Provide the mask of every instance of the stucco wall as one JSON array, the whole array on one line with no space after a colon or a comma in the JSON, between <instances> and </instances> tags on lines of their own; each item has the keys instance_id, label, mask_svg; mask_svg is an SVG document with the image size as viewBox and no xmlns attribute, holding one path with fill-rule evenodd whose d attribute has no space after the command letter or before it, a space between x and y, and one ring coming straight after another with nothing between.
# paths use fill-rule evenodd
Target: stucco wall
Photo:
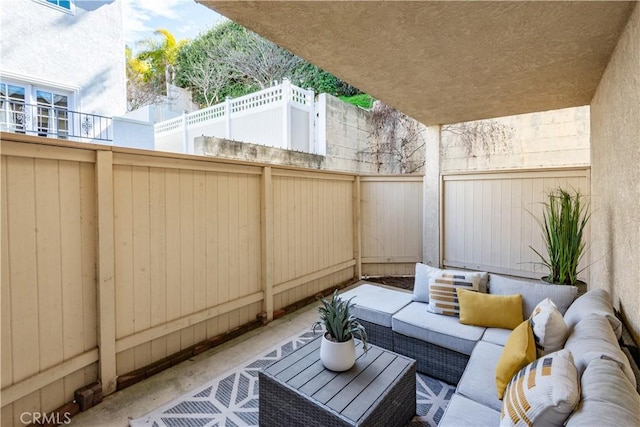
<instances>
[{"instance_id":1,"label":"stucco wall","mask_svg":"<svg viewBox=\"0 0 640 427\"><path fill-rule=\"evenodd\" d=\"M5 2L0 18L2 33L0 40L0 74L4 79L17 80L42 86L67 89L77 93L75 105L71 108L79 111L108 116L124 114L126 110L126 102L124 62L124 34L121 1L75 1L75 13L70 14L42 2L30 0Z\"/></svg>"},{"instance_id":2,"label":"stucco wall","mask_svg":"<svg viewBox=\"0 0 640 427\"><path fill-rule=\"evenodd\" d=\"M591 104L591 160L593 204L594 210L592 218L592 268L590 288L604 288L612 292L616 306L620 308L635 335L636 341L640 342L640 211L638 207L640 203L640 7L636 7L601 80Z\"/></svg>"},{"instance_id":3,"label":"stucco wall","mask_svg":"<svg viewBox=\"0 0 640 427\"><path fill-rule=\"evenodd\" d=\"M326 169L348 171L360 173L373 173L392 174L401 173L399 160L391 161L387 155L382 156L382 165L378 168L370 147L372 127L371 117L372 112L344 102L334 96L323 94L326 98ZM417 144L424 144L429 140L427 127L418 122L419 130ZM424 158L424 148L415 153L412 159L419 162ZM420 168L416 173L422 173L424 168Z\"/></svg>"},{"instance_id":4,"label":"stucco wall","mask_svg":"<svg viewBox=\"0 0 640 427\"><path fill-rule=\"evenodd\" d=\"M441 168L443 173L458 171L534 168L544 167L583 166L589 165L589 106L579 107L503 117L487 121L469 122L465 130L465 124L442 126ZM488 152L482 146L483 139L495 149ZM464 142L474 139L474 144L470 153ZM475 131L478 135L468 135L470 131Z\"/></svg>"},{"instance_id":5,"label":"stucco wall","mask_svg":"<svg viewBox=\"0 0 640 427\"><path fill-rule=\"evenodd\" d=\"M362 153L367 147L369 132L369 112L361 108L347 104L332 95L326 95L326 153L327 163L338 170L351 171L361 173L376 173L375 164L368 162Z\"/></svg>"}]
</instances>

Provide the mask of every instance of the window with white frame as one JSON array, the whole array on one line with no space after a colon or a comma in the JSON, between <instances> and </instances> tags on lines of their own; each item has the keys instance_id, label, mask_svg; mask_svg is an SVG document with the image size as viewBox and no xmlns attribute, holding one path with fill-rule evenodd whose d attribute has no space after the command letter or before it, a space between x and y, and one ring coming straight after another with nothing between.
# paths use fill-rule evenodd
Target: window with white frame
<instances>
[{"instance_id":1,"label":"window with white frame","mask_svg":"<svg viewBox=\"0 0 640 427\"><path fill-rule=\"evenodd\" d=\"M51 136L59 138L66 138L70 130L69 115L72 99L72 94L63 91L16 82L0 81L0 130L21 133L35 134L39 136Z\"/></svg>"},{"instance_id":2,"label":"window with white frame","mask_svg":"<svg viewBox=\"0 0 640 427\"><path fill-rule=\"evenodd\" d=\"M21 86L8 84L0 82L0 130L19 133L25 133L26 128L25 105L25 88Z\"/></svg>"}]
</instances>

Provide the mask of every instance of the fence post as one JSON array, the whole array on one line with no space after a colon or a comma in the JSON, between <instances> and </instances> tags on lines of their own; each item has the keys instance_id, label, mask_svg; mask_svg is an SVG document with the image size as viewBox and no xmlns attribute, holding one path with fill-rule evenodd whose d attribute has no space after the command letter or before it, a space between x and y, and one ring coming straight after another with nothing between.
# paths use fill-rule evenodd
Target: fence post
<instances>
[{"instance_id":1,"label":"fence post","mask_svg":"<svg viewBox=\"0 0 640 427\"><path fill-rule=\"evenodd\" d=\"M187 112L183 110L182 115L182 119L183 141L183 151L185 154L190 153L189 149L188 134L188 121Z\"/></svg>"},{"instance_id":2,"label":"fence post","mask_svg":"<svg viewBox=\"0 0 640 427\"><path fill-rule=\"evenodd\" d=\"M264 296L263 303L263 312L266 313L266 321L273 321L274 301L273 289L274 283L273 271L274 251L273 226L273 197L272 168L266 165L263 169L261 188L261 235L262 239L261 252L261 283Z\"/></svg>"},{"instance_id":3,"label":"fence post","mask_svg":"<svg viewBox=\"0 0 640 427\"><path fill-rule=\"evenodd\" d=\"M290 101L291 95L291 84L289 78L284 78L282 84L282 100L283 104L282 123L282 149L291 149L291 105Z\"/></svg>"},{"instance_id":4,"label":"fence post","mask_svg":"<svg viewBox=\"0 0 640 427\"><path fill-rule=\"evenodd\" d=\"M308 149L310 153L318 154L318 148L315 139L315 135L316 133L314 128L315 118L315 95L314 90L310 88L306 90L306 102L308 107L309 119L308 123L309 125L309 134Z\"/></svg>"},{"instance_id":5,"label":"fence post","mask_svg":"<svg viewBox=\"0 0 640 427\"><path fill-rule=\"evenodd\" d=\"M358 280L362 278L361 230L361 183L360 176L356 174L353 187L353 246L354 258L356 262L355 267L355 275Z\"/></svg>"},{"instance_id":6,"label":"fence post","mask_svg":"<svg viewBox=\"0 0 640 427\"><path fill-rule=\"evenodd\" d=\"M229 95L225 99L225 139L229 139L228 140L232 139L231 134L231 103L232 99Z\"/></svg>"},{"instance_id":7,"label":"fence post","mask_svg":"<svg viewBox=\"0 0 640 427\"><path fill-rule=\"evenodd\" d=\"M102 385L103 394L107 395L116 391L116 339L114 261L114 229L113 180L113 151L96 151L96 157L97 225L98 246L97 251L97 276L98 320L99 368L99 375Z\"/></svg>"}]
</instances>

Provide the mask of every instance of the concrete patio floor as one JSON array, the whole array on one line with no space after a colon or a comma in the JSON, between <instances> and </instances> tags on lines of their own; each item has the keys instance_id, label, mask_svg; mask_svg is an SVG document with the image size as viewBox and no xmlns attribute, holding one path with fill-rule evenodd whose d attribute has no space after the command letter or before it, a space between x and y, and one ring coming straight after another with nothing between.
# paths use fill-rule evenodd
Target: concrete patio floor
<instances>
[{"instance_id":1,"label":"concrete patio floor","mask_svg":"<svg viewBox=\"0 0 640 427\"><path fill-rule=\"evenodd\" d=\"M168 369L154 376L108 396L98 405L72 418L71 425L80 426L128 426L131 419L140 417L167 402L233 369L306 328L310 328L317 318L316 304L310 304L302 309L278 319L263 327L255 329L241 336Z\"/></svg>"}]
</instances>

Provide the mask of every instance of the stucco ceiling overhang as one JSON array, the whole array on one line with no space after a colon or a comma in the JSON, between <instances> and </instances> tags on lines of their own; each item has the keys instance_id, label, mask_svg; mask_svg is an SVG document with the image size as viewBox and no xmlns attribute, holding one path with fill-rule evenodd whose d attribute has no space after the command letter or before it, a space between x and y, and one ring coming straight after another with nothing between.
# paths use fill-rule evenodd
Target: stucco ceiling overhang
<instances>
[{"instance_id":1,"label":"stucco ceiling overhang","mask_svg":"<svg viewBox=\"0 0 640 427\"><path fill-rule=\"evenodd\" d=\"M230 1L195 0L282 46L366 92L427 124L444 124L589 104L624 27L636 2L589 1L466 2L408 1L372 2L368 1Z\"/></svg>"}]
</instances>

